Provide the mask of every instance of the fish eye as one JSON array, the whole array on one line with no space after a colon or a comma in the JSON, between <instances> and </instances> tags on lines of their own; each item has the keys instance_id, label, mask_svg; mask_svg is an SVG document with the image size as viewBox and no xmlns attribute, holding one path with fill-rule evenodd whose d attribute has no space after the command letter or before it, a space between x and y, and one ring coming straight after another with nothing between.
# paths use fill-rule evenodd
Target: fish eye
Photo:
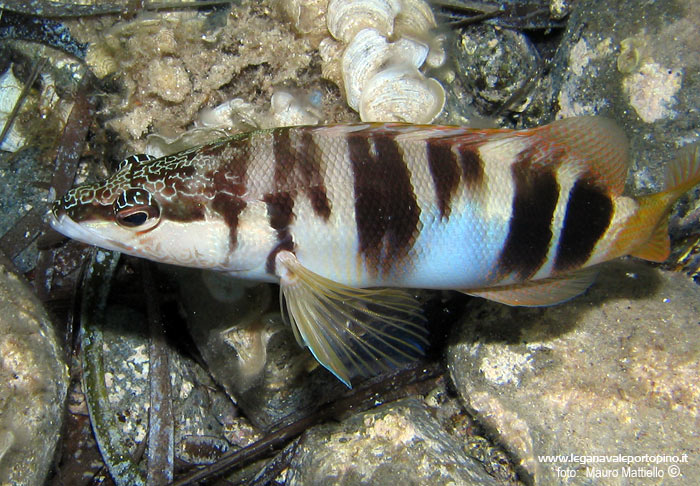
<instances>
[{"instance_id":1,"label":"fish eye","mask_svg":"<svg viewBox=\"0 0 700 486\"><path fill-rule=\"evenodd\" d=\"M135 227L143 225L148 219L148 214L144 211L138 211L138 212L124 216L121 216L119 220L124 226Z\"/></svg>"},{"instance_id":2,"label":"fish eye","mask_svg":"<svg viewBox=\"0 0 700 486\"><path fill-rule=\"evenodd\" d=\"M144 189L138 188L131 188L126 190L117 198L113 204L113 209L116 222L121 226L128 229L135 229L143 232L156 226L160 218L160 208L150 192Z\"/></svg>"}]
</instances>

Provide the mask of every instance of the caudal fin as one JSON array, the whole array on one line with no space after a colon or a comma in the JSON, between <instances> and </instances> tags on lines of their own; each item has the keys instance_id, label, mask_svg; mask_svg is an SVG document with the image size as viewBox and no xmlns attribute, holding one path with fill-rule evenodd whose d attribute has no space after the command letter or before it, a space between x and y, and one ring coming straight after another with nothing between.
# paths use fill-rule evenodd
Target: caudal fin
<instances>
[{"instance_id":1,"label":"caudal fin","mask_svg":"<svg viewBox=\"0 0 700 486\"><path fill-rule=\"evenodd\" d=\"M700 141L681 148L674 162L670 164L666 172L666 179L665 184L666 192L675 193L674 203L681 195L700 183L700 159L698 155L700 151Z\"/></svg>"},{"instance_id":2,"label":"caudal fin","mask_svg":"<svg viewBox=\"0 0 700 486\"><path fill-rule=\"evenodd\" d=\"M668 234L668 223L670 207L686 192L700 183L700 159L698 155L700 148L700 141L681 148L673 163L669 165L666 172L665 191L647 196L640 199L640 206L639 213L656 222L649 239L642 245L629 254L642 259L657 262L661 262L667 259L670 252L670 242Z\"/></svg>"}]
</instances>

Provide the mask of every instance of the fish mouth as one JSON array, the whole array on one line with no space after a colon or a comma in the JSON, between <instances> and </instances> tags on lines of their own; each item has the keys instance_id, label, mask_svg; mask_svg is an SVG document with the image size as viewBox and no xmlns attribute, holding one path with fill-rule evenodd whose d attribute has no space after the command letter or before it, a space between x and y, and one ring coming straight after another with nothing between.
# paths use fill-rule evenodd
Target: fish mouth
<instances>
[{"instance_id":1,"label":"fish mouth","mask_svg":"<svg viewBox=\"0 0 700 486\"><path fill-rule=\"evenodd\" d=\"M97 230L88 227L75 221L62 211L53 209L49 212L48 221L52 228L62 234L68 237L90 245L98 246L110 250L128 253L134 253L134 248L100 234Z\"/></svg>"}]
</instances>

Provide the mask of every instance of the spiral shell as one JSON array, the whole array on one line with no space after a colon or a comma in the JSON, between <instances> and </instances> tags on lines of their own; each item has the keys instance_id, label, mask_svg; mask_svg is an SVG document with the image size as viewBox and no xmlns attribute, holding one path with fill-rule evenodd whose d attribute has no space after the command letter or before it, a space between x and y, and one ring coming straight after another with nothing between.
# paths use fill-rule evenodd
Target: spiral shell
<instances>
[{"instance_id":1,"label":"spiral shell","mask_svg":"<svg viewBox=\"0 0 700 486\"><path fill-rule=\"evenodd\" d=\"M280 89L275 92L271 99L271 107L272 115L275 121L275 126L285 126L314 125L319 123L320 119L320 114L316 108L312 103L309 96L304 96L298 93Z\"/></svg>"},{"instance_id":2,"label":"spiral shell","mask_svg":"<svg viewBox=\"0 0 700 486\"><path fill-rule=\"evenodd\" d=\"M108 46L104 43L94 43L89 46L86 58L86 62L96 76L100 79L104 78L109 75L117 72L119 67L118 62L113 56Z\"/></svg>"},{"instance_id":3,"label":"spiral shell","mask_svg":"<svg viewBox=\"0 0 700 486\"><path fill-rule=\"evenodd\" d=\"M341 60L344 50L344 45L337 41L331 37L325 37L320 43L318 48L322 63L321 62L322 77L335 83L339 88L343 89L344 85L341 69Z\"/></svg>"},{"instance_id":4,"label":"spiral shell","mask_svg":"<svg viewBox=\"0 0 700 486\"><path fill-rule=\"evenodd\" d=\"M439 115L445 103L445 93L441 84L434 79L425 77L415 66L408 64L399 64L380 71L368 81L364 88L360 100L359 111L362 121L395 121L417 123L430 123Z\"/></svg>"},{"instance_id":5,"label":"spiral shell","mask_svg":"<svg viewBox=\"0 0 700 486\"><path fill-rule=\"evenodd\" d=\"M347 47L342 57L341 66L348 105L355 110L359 110L360 97L364 87L370 79L376 75L378 71L388 64L406 63L419 68L423 63L429 50L426 45L407 39L402 39L390 44L381 33L374 29L364 29L358 33Z\"/></svg>"},{"instance_id":6,"label":"spiral shell","mask_svg":"<svg viewBox=\"0 0 700 486\"><path fill-rule=\"evenodd\" d=\"M326 23L325 15L327 3L327 0L285 0L279 3L282 11L292 23L295 31L300 34L311 35L315 35L321 31L319 27L323 28Z\"/></svg>"},{"instance_id":7,"label":"spiral shell","mask_svg":"<svg viewBox=\"0 0 700 486\"><path fill-rule=\"evenodd\" d=\"M392 34L394 26L394 20L401 8L401 2L397 0L331 0L328 5L327 18L327 27L333 37L348 44L359 31L369 28L374 29L387 37Z\"/></svg>"},{"instance_id":8,"label":"spiral shell","mask_svg":"<svg viewBox=\"0 0 700 486\"><path fill-rule=\"evenodd\" d=\"M359 113L364 121L390 121L399 120L416 123L432 121L440 112L445 102L445 93L438 81L426 78L419 70L422 66L436 67L444 62L445 56L441 38L433 33L436 22L429 5L423 0L330 0L326 14L328 30L335 40L328 39L320 42L320 51L323 62L322 70L326 78L334 81L344 90L348 105ZM340 63L334 54L344 47Z\"/></svg>"},{"instance_id":9,"label":"spiral shell","mask_svg":"<svg viewBox=\"0 0 700 486\"><path fill-rule=\"evenodd\" d=\"M394 20L394 33L397 37L405 35L412 36L416 35L421 37L437 26L433 12L428 3L422 0L401 0L401 8Z\"/></svg>"}]
</instances>

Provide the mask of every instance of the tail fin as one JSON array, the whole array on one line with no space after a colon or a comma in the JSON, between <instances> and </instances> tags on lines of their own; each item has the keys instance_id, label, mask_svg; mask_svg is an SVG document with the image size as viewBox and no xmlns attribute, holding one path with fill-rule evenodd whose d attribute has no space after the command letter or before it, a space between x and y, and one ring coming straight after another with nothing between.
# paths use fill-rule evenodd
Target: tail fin
<instances>
[{"instance_id":1,"label":"tail fin","mask_svg":"<svg viewBox=\"0 0 700 486\"><path fill-rule=\"evenodd\" d=\"M673 163L667 169L665 182L666 192L670 192L675 193L674 202L684 193L691 189L700 182L700 158L698 157L700 150L700 141L680 148L678 155Z\"/></svg>"},{"instance_id":2,"label":"tail fin","mask_svg":"<svg viewBox=\"0 0 700 486\"><path fill-rule=\"evenodd\" d=\"M629 254L642 259L657 262L661 262L667 259L670 252L670 242L668 234L668 223L670 207L686 192L700 183L700 158L698 157L700 149L700 141L681 148L673 163L669 165L666 174L665 191L640 198L640 206L639 213L652 221L655 221L655 226L647 242Z\"/></svg>"}]
</instances>

